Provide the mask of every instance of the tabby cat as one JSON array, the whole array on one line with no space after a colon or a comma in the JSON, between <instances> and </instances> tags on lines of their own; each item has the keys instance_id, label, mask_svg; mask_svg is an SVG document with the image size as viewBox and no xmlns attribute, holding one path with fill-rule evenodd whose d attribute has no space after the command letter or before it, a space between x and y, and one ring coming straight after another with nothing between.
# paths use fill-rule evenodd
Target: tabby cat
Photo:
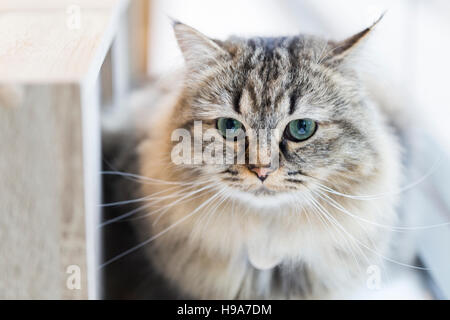
<instances>
[{"instance_id":1,"label":"tabby cat","mask_svg":"<svg viewBox=\"0 0 450 320\"><path fill-rule=\"evenodd\" d=\"M225 41L211 39L185 24L174 22L174 31L186 64L184 77L179 86L173 83L173 93L146 120L139 119L144 132L136 152L138 188L134 198L141 198L141 215L133 220L133 228L139 232L140 249L151 262L151 268L158 279L162 279L182 297L198 298L249 299L259 298L302 299L343 297L351 290L366 283L368 268L375 266L382 268L384 257L389 256L390 230L379 226L394 226L398 218L395 209L396 197L386 195L398 189L401 175L400 146L380 109L367 95L355 61L375 24L343 41L331 41L308 35L269 38L261 37L246 38L232 37ZM227 160L226 150L235 150L242 141L244 162L214 161L180 162L174 161L176 146L186 142L189 147L200 143L200 155L205 154L208 143L221 145L211 154ZM260 129L268 134L256 144L270 148L270 156L264 156L261 149L250 163L249 136ZM182 139L175 134L180 129L190 137ZM246 137L227 136L238 131ZM191 159L194 152L183 155Z\"/></svg>"}]
</instances>

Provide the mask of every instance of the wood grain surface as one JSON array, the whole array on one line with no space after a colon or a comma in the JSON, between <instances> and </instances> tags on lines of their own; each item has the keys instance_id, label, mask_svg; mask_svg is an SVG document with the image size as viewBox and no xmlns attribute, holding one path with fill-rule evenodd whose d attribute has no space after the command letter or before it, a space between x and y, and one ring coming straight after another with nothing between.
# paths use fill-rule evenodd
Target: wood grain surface
<instances>
[{"instance_id":1,"label":"wood grain surface","mask_svg":"<svg viewBox=\"0 0 450 320\"><path fill-rule=\"evenodd\" d=\"M59 0L28 1L20 0L1 0L0 5L0 299L75 299L98 298L99 286L98 261L100 254L98 222L100 214L100 119L101 89L104 76L100 71L118 33L120 26L127 22L130 0L76 0L80 14L80 26L74 29L69 21L73 12L73 1ZM74 265L80 268L81 289L70 289L67 285L68 276L67 268ZM115 68L110 63L103 68ZM129 62L116 61L125 65ZM114 75L111 70L105 74Z\"/></svg>"}]
</instances>

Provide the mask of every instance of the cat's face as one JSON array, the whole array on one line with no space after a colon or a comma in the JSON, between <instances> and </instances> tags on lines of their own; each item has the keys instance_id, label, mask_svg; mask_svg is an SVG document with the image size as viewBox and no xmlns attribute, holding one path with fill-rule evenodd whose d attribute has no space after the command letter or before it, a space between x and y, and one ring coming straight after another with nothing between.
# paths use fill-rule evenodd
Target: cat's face
<instances>
[{"instance_id":1,"label":"cat's face","mask_svg":"<svg viewBox=\"0 0 450 320\"><path fill-rule=\"evenodd\" d=\"M218 185L234 190L236 195L247 197L256 201L306 191L326 182L343 191L346 185L359 182L375 172L378 152L373 142L376 137L377 119L373 119L372 110L364 100L354 73L342 67L343 46L309 37L234 39L223 42L200 43L206 39L185 39L192 30L183 26L178 37L188 63L187 96L184 113L188 119L184 121L184 127L193 130L193 121L201 121L203 134L214 132L215 142L225 147L218 147L223 153L222 162L210 164L206 163L196 167L200 175L216 179ZM245 131L246 138L241 137L238 142L225 139L225 129ZM207 59L196 57L184 45L191 45L195 40L197 45L202 46ZM226 163L227 150L235 150L233 163ZM238 163L237 155L243 151L245 163ZM262 152L256 152L256 157L250 158L251 151L262 147ZM251 141L256 143L251 150Z\"/></svg>"}]
</instances>

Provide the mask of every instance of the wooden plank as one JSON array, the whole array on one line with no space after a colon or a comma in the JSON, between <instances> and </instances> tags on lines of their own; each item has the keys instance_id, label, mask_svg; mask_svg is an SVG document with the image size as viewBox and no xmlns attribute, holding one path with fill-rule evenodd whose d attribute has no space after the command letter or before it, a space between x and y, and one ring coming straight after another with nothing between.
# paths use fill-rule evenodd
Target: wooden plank
<instances>
[{"instance_id":1,"label":"wooden plank","mask_svg":"<svg viewBox=\"0 0 450 320\"><path fill-rule=\"evenodd\" d=\"M100 69L110 48L124 14L129 4L129 0L78 2L82 7L80 28L70 28L67 23L66 1L41 1L37 9L30 5L33 1L5 1L0 4L0 103L0 150L2 157L0 164L0 213L0 298L31 299L64 299L98 298L99 287L97 270L100 253L98 229L100 194L100 109L99 89L101 85ZM74 287L71 281L74 268L80 272L80 288Z\"/></svg>"},{"instance_id":2,"label":"wooden plank","mask_svg":"<svg viewBox=\"0 0 450 320\"><path fill-rule=\"evenodd\" d=\"M100 96L101 78L100 74L95 81L94 85L89 87L81 86L81 105L83 146L82 144L83 164L84 190L84 215L86 232L85 245L86 250L84 253L87 259L88 298L93 299L100 298L101 277L98 270L100 263L101 252L100 233L98 227L100 223L101 213L100 202L101 204L101 178L100 174L101 168L101 131L100 116L101 108L100 103L101 99Z\"/></svg>"},{"instance_id":3,"label":"wooden plank","mask_svg":"<svg viewBox=\"0 0 450 320\"><path fill-rule=\"evenodd\" d=\"M55 85L29 85L0 88L3 97L0 101L0 150L2 157L0 164L0 175L2 179L0 186L0 211L2 215L0 221L0 298L38 299L73 299L98 297L98 279L97 270L100 251L98 231L100 195L100 126L99 85L98 80L95 86L88 88L75 84ZM66 272L71 265L79 268L81 288L69 288L66 283L70 275Z\"/></svg>"},{"instance_id":4,"label":"wooden plank","mask_svg":"<svg viewBox=\"0 0 450 320\"><path fill-rule=\"evenodd\" d=\"M131 65L130 47L128 35L128 25L126 19L127 15L125 13L122 19L117 33L111 48L112 68L112 82L113 100L114 106L124 105L126 96L128 94L130 81L130 63Z\"/></svg>"},{"instance_id":5,"label":"wooden plank","mask_svg":"<svg viewBox=\"0 0 450 320\"><path fill-rule=\"evenodd\" d=\"M81 82L95 68L94 74L98 72L114 35L117 30L118 22L128 4L126 0L118 1L117 7L100 9L82 9L78 25L72 18L72 13L67 13L65 9L55 10L27 11L12 11L0 12L0 72L0 82L7 83L16 82L52 82Z\"/></svg>"},{"instance_id":6,"label":"wooden plank","mask_svg":"<svg viewBox=\"0 0 450 320\"><path fill-rule=\"evenodd\" d=\"M113 73L111 50L109 50L106 56L103 64L100 71L101 83L101 106L104 111L113 106L113 85L112 81Z\"/></svg>"},{"instance_id":7,"label":"wooden plank","mask_svg":"<svg viewBox=\"0 0 450 320\"><path fill-rule=\"evenodd\" d=\"M0 15L0 71L0 82L78 82L86 73L99 46L99 42L107 27L110 14L100 11L90 12L83 12L83 18L80 30L69 30L66 24L67 17L64 11L57 12L29 13L9 13Z\"/></svg>"},{"instance_id":8,"label":"wooden plank","mask_svg":"<svg viewBox=\"0 0 450 320\"><path fill-rule=\"evenodd\" d=\"M117 6L121 0L55 0L38 0L40 1L32 0L3 0L0 4L0 11L33 11L46 10L61 9L65 9L71 6L76 5L82 8L87 9L111 9Z\"/></svg>"},{"instance_id":9,"label":"wooden plank","mask_svg":"<svg viewBox=\"0 0 450 320\"><path fill-rule=\"evenodd\" d=\"M83 166L81 109L79 87L72 85L40 85L18 88L20 103L8 107L4 105L0 105L0 148L2 156L0 163L0 175L2 179L0 186L0 211L2 215L0 222L0 268L1 272L0 291L0 298L33 299L87 298L87 277L84 208ZM67 269L70 265L79 266L81 289L69 290L66 285L67 277Z\"/></svg>"}]
</instances>

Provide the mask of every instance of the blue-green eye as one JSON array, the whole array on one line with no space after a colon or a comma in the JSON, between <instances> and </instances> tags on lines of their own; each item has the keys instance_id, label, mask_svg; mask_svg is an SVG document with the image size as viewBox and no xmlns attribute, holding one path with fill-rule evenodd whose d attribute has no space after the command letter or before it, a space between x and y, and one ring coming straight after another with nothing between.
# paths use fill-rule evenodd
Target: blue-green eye
<instances>
[{"instance_id":1,"label":"blue-green eye","mask_svg":"<svg viewBox=\"0 0 450 320\"><path fill-rule=\"evenodd\" d=\"M316 122L310 119L297 119L299 120L294 120L290 122L287 126L285 130L285 137L290 140L298 142L306 140L310 138L315 132L317 128Z\"/></svg>"},{"instance_id":2,"label":"blue-green eye","mask_svg":"<svg viewBox=\"0 0 450 320\"><path fill-rule=\"evenodd\" d=\"M237 135L241 128L243 131L243 127L242 123L234 119L230 118L219 118L217 121L217 128L222 135L222 136L226 137L227 135L227 131L228 129L228 133L232 136Z\"/></svg>"}]
</instances>

